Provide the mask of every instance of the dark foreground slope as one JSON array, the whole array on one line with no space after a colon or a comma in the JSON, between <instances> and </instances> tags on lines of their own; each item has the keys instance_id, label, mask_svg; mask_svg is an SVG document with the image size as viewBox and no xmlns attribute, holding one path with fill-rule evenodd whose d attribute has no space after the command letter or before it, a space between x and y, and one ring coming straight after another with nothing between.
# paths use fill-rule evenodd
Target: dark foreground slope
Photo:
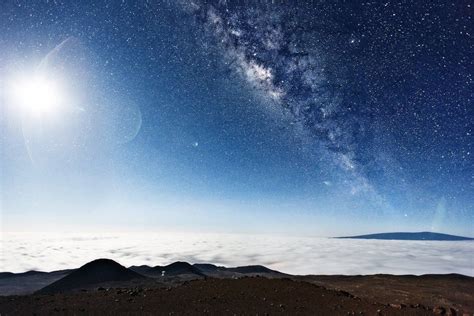
<instances>
[{"instance_id":1,"label":"dark foreground slope","mask_svg":"<svg viewBox=\"0 0 474 316\"><path fill-rule=\"evenodd\" d=\"M43 294L60 292L83 288L94 284L98 284L106 282L111 282L128 281L136 279L143 279L143 276L129 269L110 259L98 259L88 263L59 280L39 290L38 293Z\"/></svg>"},{"instance_id":2,"label":"dark foreground slope","mask_svg":"<svg viewBox=\"0 0 474 316\"><path fill-rule=\"evenodd\" d=\"M41 315L56 314L83 315L90 314L99 315L108 314L191 315L207 314L220 315L328 315L376 315L380 312L384 315L432 315L432 308L420 306L402 306L382 304L372 300L355 297L344 291L331 290L305 282L293 281L289 279L270 279L259 277L247 277L239 279L202 279L188 282L176 287L133 289L103 289L85 292L67 293L52 295L37 295L10 297L0 297L0 313L8 315Z\"/></svg>"},{"instance_id":3,"label":"dark foreground slope","mask_svg":"<svg viewBox=\"0 0 474 316\"><path fill-rule=\"evenodd\" d=\"M421 240L436 241L465 241L474 240L474 238L446 234L430 232L391 232L389 233L381 233L355 236L337 237L335 238L346 239L366 239L389 240L416 240L423 241Z\"/></svg>"},{"instance_id":4,"label":"dark foreground slope","mask_svg":"<svg viewBox=\"0 0 474 316\"><path fill-rule=\"evenodd\" d=\"M302 280L332 289L340 289L359 297L379 302L394 304L414 305L419 304L433 307L440 306L447 312L451 309L455 310L461 316L464 312L470 315L474 315L474 278L458 274L430 275L423 275L419 276L409 275L397 275L379 274L377 275L364 275L354 276L334 275L294 276L295 279Z\"/></svg>"},{"instance_id":5,"label":"dark foreground slope","mask_svg":"<svg viewBox=\"0 0 474 316\"><path fill-rule=\"evenodd\" d=\"M101 259L89 263L76 270L5 275L0 284L19 287L23 283L23 289L45 283L50 278L64 277L32 295L14 296L0 296L0 315L63 313L61 314L120 314L132 312L154 314L201 314L207 312L218 314L266 314L322 314L326 315L354 313L377 314L377 309L384 314L424 314L435 311L453 315L474 314L474 278L456 274L415 276L411 275L323 276L291 276L260 266L251 266L228 268L205 263L192 265L184 262L178 262L165 266L144 266L132 267L135 271L126 268L111 260ZM165 276L161 276L161 271L166 271ZM146 277L138 273L145 273Z\"/></svg>"}]
</instances>

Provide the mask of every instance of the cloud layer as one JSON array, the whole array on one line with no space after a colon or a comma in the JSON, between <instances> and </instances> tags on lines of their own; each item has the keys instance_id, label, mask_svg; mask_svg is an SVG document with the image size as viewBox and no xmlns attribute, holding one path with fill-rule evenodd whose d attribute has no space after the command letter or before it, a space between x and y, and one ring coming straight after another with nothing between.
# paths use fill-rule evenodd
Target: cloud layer
<instances>
[{"instance_id":1,"label":"cloud layer","mask_svg":"<svg viewBox=\"0 0 474 316\"><path fill-rule=\"evenodd\" d=\"M289 237L270 235L167 233L87 234L4 233L0 242L2 256L0 256L0 271L20 272L34 269L46 271L78 267L91 260L104 257L113 259L126 266L143 264L152 265L166 264L179 260L192 263L205 262L228 266L261 264L280 271L295 274L372 274L379 273L402 274L455 273L474 276L474 267L473 262L474 242L385 241L371 240L345 240L311 237Z\"/></svg>"}]
</instances>

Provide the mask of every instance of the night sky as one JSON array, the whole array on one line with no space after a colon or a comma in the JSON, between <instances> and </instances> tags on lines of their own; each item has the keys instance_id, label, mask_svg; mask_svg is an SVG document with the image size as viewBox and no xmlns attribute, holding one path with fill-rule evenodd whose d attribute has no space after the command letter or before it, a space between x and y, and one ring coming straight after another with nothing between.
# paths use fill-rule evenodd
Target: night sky
<instances>
[{"instance_id":1,"label":"night sky","mask_svg":"<svg viewBox=\"0 0 474 316\"><path fill-rule=\"evenodd\" d=\"M295 234L330 235L394 231L434 231L474 236L473 85L473 8L469 1L335 1L261 2L137 1L70 1L4 1L0 4L1 168L0 192L3 229L35 231L64 229L224 231L281 232ZM33 110L44 104L27 83L33 78L54 83L62 98L47 91L46 100L59 99L53 110Z\"/></svg>"}]
</instances>

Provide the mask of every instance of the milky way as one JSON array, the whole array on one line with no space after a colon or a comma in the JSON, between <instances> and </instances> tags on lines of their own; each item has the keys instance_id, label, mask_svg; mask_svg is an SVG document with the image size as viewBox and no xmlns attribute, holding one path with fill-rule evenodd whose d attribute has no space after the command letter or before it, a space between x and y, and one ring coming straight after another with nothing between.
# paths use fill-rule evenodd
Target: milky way
<instances>
[{"instance_id":1,"label":"milky way","mask_svg":"<svg viewBox=\"0 0 474 316\"><path fill-rule=\"evenodd\" d=\"M226 65L267 101L266 105L288 117L292 125L317 145L322 156L321 146L328 151L334 163L346 172L352 193L369 193L380 207L389 208L381 192L390 184L390 190L407 195L412 188L406 181L412 166L424 163L446 176L453 167L453 161L472 171L472 164L469 160L472 148L472 123L462 115L472 116L472 101L469 89L473 81L468 69L470 62L465 53L472 45L468 28L469 6L439 3L417 4L387 2L383 3L370 2L354 4L336 1L331 3L316 2L296 7L276 3L264 3L250 7L224 1L217 4L186 2L182 4L184 9L196 18L197 24L209 36L204 39L204 47L212 43L221 53ZM430 134L440 138L439 145L427 145L432 141ZM448 157L452 160L448 166L443 160ZM422 175L423 180L431 175Z\"/></svg>"},{"instance_id":2,"label":"milky way","mask_svg":"<svg viewBox=\"0 0 474 316\"><path fill-rule=\"evenodd\" d=\"M325 143L330 150L344 154L350 154L356 145L356 141L350 138L363 128L357 125L360 120L356 115L348 115L352 105L344 95L347 85L343 70L331 65L326 53L320 47L324 44L313 36L324 36L304 31L304 23L288 17L281 8L269 6L263 9L252 9L234 8L231 12L227 7L199 6L202 12L196 13L202 17L205 28L216 37L216 43L222 50L228 66L238 73L253 87L291 116L294 123L310 130L317 140ZM345 166L350 168L351 161L345 160ZM309 40L305 37L310 36L314 38Z\"/></svg>"}]
</instances>

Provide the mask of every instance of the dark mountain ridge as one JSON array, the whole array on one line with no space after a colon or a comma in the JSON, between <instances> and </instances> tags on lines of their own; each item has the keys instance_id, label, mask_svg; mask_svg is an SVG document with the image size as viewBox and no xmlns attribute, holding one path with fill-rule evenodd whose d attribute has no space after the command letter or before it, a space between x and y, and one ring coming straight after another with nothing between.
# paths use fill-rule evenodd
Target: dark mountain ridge
<instances>
[{"instance_id":1,"label":"dark mountain ridge","mask_svg":"<svg viewBox=\"0 0 474 316\"><path fill-rule=\"evenodd\" d=\"M178 261L165 266L156 266L152 267L144 265L140 266L134 266L130 267L131 270L146 276L154 277L158 277L162 275L166 276L189 275L205 276L201 270L190 264L186 262Z\"/></svg>"},{"instance_id":2,"label":"dark mountain ridge","mask_svg":"<svg viewBox=\"0 0 474 316\"><path fill-rule=\"evenodd\" d=\"M249 276L263 276L267 278L285 278L294 276L279 272L260 265L254 265L235 267L227 267L206 263L190 264L186 262L176 262L163 266L152 266L144 265L127 268L112 260L106 259L99 259L88 263L77 269L51 271L53 272L30 271L22 273L14 273L6 272L0 273L0 295L30 294L34 292L42 294L51 293L67 292L71 290L88 289L96 287L125 286L132 284L156 284L164 282L180 282L189 280L211 278L239 278ZM447 278L458 280L470 280L474 278L456 274L446 274L448 275L400 276L409 279L431 279L435 280ZM361 276L336 276L331 278L348 279ZM374 275L371 277L382 277L385 275ZM162 278L162 271L165 271L164 278Z\"/></svg>"},{"instance_id":3,"label":"dark mountain ridge","mask_svg":"<svg viewBox=\"0 0 474 316\"><path fill-rule=\"evenodd\" d=\"M200 263L192 264L178 261L165 266L156 266L152 267L147 265L135 266L130 267L130 269L145 276L160 277L164 271L164 276L191 275L195 275L204 277L207 276L213 277L222 275L222 273L235 274L282 274L282 273L268 268L261 265L254 265L235 267L215 266L217 265L206 263Z\"/></svg>"}]
</instances>

